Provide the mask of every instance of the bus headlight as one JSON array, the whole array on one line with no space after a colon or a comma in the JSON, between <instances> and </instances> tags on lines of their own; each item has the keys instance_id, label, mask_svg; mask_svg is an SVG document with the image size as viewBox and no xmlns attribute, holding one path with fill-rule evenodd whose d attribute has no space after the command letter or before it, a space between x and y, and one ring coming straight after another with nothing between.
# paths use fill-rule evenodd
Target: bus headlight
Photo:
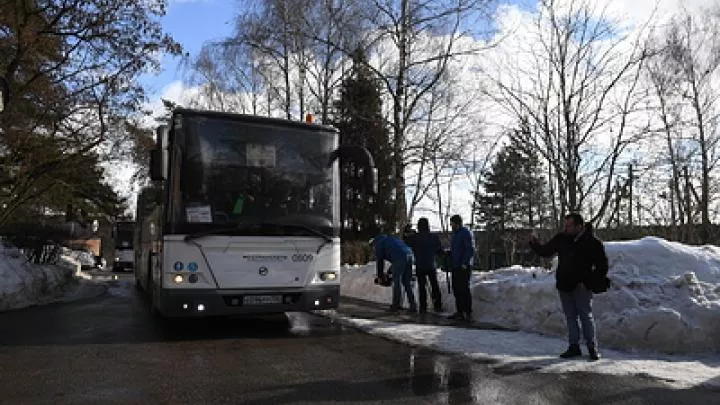
<instances>
[{"instance_id":1,"label":"bus headlight","mask_svg":"<svg viewBox=\"0 0 720 405\"><path fill-rule=\"evenodd\" d=\"M337 273L335 272L321 272L319 275L321 280L324 281L333 281L337 279Z\"/></svg>"},{"instance_id":2,"label":"bus headlight","mask_svg":"<svg viewBox=\"0 0 720 405\"><path fill-rule=\"evenodd\" d=\"M183 283L184 279L184 277L182 275L178 274L174 276L174 281L176 284L180 284Z\"/></svg>"}]
</instances>

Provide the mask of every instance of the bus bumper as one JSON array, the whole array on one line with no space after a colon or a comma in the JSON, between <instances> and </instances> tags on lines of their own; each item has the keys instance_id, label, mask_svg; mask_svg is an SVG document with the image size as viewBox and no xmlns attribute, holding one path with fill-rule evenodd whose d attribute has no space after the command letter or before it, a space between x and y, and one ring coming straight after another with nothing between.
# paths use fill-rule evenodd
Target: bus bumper
<instances>
[{"instance_id":1,"label":"bus bumper","mask_svg":"<svg viewBox=\"0 0 720 405\"><path fill-rule=\"evenodd\" d=\"M314 286L301 289L273 290L216 290L162 289L156 292L156 307L163 316L172 317L195 317L241 315L246 314L268 314L290 312L302 312L337 308L339 299L339 285L328 285L326 286Z\"/></svg>"},{"instance_id":2,"label":"bus bumper","mask_svg":"<svg viewBox=\"0 0 720 405\"><path fill-rule=\"evenodd\" d=\"M133 270L134 264L133 262L116 261L113 265L113 271L116 272L128 271Z\"/></svg>"}]
</instances>

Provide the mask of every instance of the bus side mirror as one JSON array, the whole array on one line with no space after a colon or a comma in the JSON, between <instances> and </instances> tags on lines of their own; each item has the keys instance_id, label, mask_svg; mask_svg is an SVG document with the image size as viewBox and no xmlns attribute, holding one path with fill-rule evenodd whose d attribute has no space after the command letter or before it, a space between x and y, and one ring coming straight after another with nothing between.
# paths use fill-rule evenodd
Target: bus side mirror
<instances>
[{"instance_id":1,"label":"bus side mirror","mask_svg":"<svg viewBox=\"0 0 720 405\"><path fill-rule=\"evenodd\" d=\"M369 182L372 192L373 196L378 194L378 171L376 167L372 167L368 172L367 170L366 175L370 176L371 178L367 180Z\"/></svg>"},{"instance_id":2,"label":"bus side mirror","mask_svg":"<svg viewBox=\"0 0 720 405\"><path fill-rule=\"evenodd\" d=\"M5 78L1 76L0 77L0 112L3 112L7 105L8 105L9 99L9 86Z\"/></svg>"},{"instance_id":3,"label":"bus side mirror","mask_svg":"<svg viewBox=\"0 0 720 405\"><path fill-rule=\"evenodd\" d=\"M161 205L163 202L163 193L161 188L153 188L152 191L152 200L156 206L152 206L148 214L152 214L152 213L155 209L157 205Z\"/></svg>"},{"instance_id":4,"label":"bus side mirror","mask_svg":"<svg viewBox=\"0 0 720 405\"><path fill-rule=\"evenodd\" d=\"M160 181L165 180L163 164L163 153L162 149L157 148L150 151L150 174L151 180L156 181Z\"/></svg>"},{"instance_id":5,"label":"bus side mirror","mask_svg":"<svg viewBox=\"0 0 720 405\"><path fill-rule=\"evenodd\" d=\"M331 153L328 162L328 167L332 166L335 160L340 159L345 159L353 161L365 167L365 170L363 170L366 187L370 190L373 195L377 195L378 191L378 172L375 166L373 157L365 147L350 145L346 145L340 147Z\"/></svg>"},{"instance_id":6,"label":"bus side mirror","mask_svg":"<svg viewBox=\"0 0 720 405\"><path fill-rule=\"evenodd\" d=\"M156 135L155 143L156 141L156 147L160 149L167 149L168 141L168 127L165 125L161 125L156 128L155 136Z\"/></svg>"}]
</instances>

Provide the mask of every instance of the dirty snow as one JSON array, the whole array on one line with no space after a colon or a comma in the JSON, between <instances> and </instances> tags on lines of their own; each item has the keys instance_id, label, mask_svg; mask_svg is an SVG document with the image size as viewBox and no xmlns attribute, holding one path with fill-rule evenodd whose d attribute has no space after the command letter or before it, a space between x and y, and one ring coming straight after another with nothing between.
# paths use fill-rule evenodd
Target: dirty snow
<instances>
[{"instance_id":1,"label":"dirty snow","mask_svg":"<svg viewBox=\"0 0 720 405\"><path fill-rule=\"evenodd\" d=\"M679 389L700 386L715 390L720 389L720 356L685 356L633 354L606 349L602 351L603 358L596 362L588 362L586 358L565 360L556 357L559 352L565 349L564 339L523 332L510 332L419 324L399 323L353 318L335 314L333 317L345 324L374 335L416 346L427 347L441 352L463 354L473 359L493 362L492 367L506 371L533 371L553 373L562 373L579 371L624 376L640 376L661 380Z\"/></svg>"},{"instance_id":2,"label":"dirty snow","mask_svg":"<svg viewBox=\"0 0 720 405\"><path fill-rule=\"evenodd\" d=\"M62 257L57 265L39 265L28 263L25 258L17 248L9 244L0 243L0 311L23 308L35 305L52 302L63 295L67 287L76 284L74 273L79 270L79 265L72 258Z\"/></svg>"}]
</instances>

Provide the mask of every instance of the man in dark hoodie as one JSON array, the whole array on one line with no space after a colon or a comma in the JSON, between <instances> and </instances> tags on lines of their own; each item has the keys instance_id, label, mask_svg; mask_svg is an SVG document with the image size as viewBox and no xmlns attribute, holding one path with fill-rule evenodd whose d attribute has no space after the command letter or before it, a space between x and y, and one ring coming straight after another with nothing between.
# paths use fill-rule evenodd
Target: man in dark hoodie
<instances>
[{"instance_id":1,"label":"man in dark hoodie","mask_svg":"<svg viewBox=\"0 0 720 405\"><path fill-rule=\"evenodd\" d=\"M431 295L434 311L437 312L442 312L441 295L440 288L438 284L437 276L436 255L444 254L439 236L430 232L428 219L423 217L418 220L417 227L417 233L414 233L409 240L409 244L413 251L415 257L416 275L417 273L419 296L419 312L423 313L427 312L427 284L429 283L431 290Z\"/></svg>"},{"instance_id":2,"label":"man in dark hoodie","mask_svg":"<svg viewBox=\"0 0 720 405\"><path fill-rule=\"evenodd\" d=\"M603 244L592 233L591 224L585 224L581 214L572 213L565 216L564 232L559 233L545 244L540 244L535 233L530 236L530 246L535 253L541 256L548 257L558 254L558 263L556 271L556 288L558 289L569 332L569 348L559 356L565 358L580 357L582 353L579 345L580 333L579 318L591 361L599 360L600 356L597 347L594 319L592 313L592 291L597 283L597 279L604 279L608 271L608 261Z\"/></svg>"},{"instance_id":3,"label":"man in dark hoodie","mask_svg":"<svg viewBox=\"0 0 720 405\"><path fill-rule=\"evenodd\" d=\"M457 311L453 315L449 316L449 319L472 321L472 299L469 285L471 276L475 250L472 234L468 228L462 225L462 219L460 215L453 215L450 219L452 231L451 242L450 259L453 293L455 297Z\"/></svg>"}]
</instances>

